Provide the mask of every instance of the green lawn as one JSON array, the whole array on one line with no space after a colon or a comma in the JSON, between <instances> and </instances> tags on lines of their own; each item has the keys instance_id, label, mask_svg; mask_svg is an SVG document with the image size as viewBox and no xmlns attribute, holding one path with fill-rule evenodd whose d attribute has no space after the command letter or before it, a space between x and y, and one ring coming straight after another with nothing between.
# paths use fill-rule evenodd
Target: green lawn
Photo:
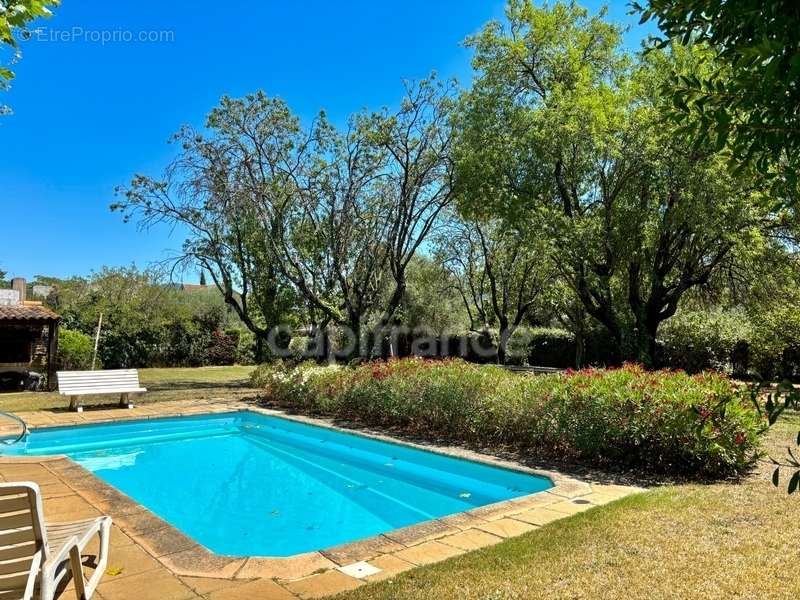
<instances>
[{"instance_id":1,"label":"green lawn","mask_svg":"<svg viewBox=\"0 0 800 600\"><path fill-rule=\"evenodd\" d=\"M800 494L790 497L769 483L770 465L762 463L757 472L743 482L668 486L609 504L549 525L521 537L438 564L410 571L393 579L341 595L346 600L387 599L467 599L486 600L549 598L579 599L722 598L794 598L800 587L800 518ZM779 424L771 433L767 444L775 457L781 456L800 428L800 417L796 413Z\"/></svg>"},{"instance_id":2,"label":"green lawn","mask_svg":"<svg viewBox=\"0 0 800 600\"><path fill-rule=\"evenodd\" d=\"M200 400L212 398L231 397L252 395L252 391L248 386L249 375L255 367L249 366L227 366L219 367L139 369L140 381L144 387L148 388L148 392L135 399L138 404L192 398ZM0 410L15 412L55 408L62 408L68 405L68 398L60 395L56 392L23 392L19 393L0 393ZM117 403L118 396L109 395L83 396L83 405L92 406Z\"/></svg>"}]
</instances>

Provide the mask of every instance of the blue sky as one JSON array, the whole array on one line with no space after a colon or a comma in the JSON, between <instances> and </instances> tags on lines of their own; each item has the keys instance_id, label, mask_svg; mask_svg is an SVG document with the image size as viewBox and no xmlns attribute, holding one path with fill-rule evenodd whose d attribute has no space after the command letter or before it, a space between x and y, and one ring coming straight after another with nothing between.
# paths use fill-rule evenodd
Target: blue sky
<instances>
[{"instance_id":1,"label":"blue sky","mask_svg":"<svg viewBox=\"0 0 800 600\"><path fill-rule=\"evenodd\" d=\"M490 19L502 17L503 0L371 0L287 2L268 0L258 2L189 0L64 0L53 18L40 22L41 33L25 43L11 91L0 93L0 104L8 104L15 113L0 120L0 268L15 276L87 274L102 267L135 264L141 267L166 257L182 243L181 233L162 228L142 232L109 210L115 186L127 183L136 171L157 176L176 150L165 142L182 123L201 125L205 115L224 94L239 96L259 89L285 99L296 113L308 119L323 107L335 122L344 122L349 114L362 108L377 109L400 100L402 78L421 78L433 70L466 83L470 80L469 53L459 43ZM628 16L626 3L613 3L609 17L632 26L626 41L633 48L647 32ZM137 38L142 31L161 41L141 42L124 41L130 35ZM117 39L102 43L103 32ZM595 10L601 3L593 1L585 4ZM185 274L186 281L196 280L196 274Z\"/></svg>"}]
</instances>

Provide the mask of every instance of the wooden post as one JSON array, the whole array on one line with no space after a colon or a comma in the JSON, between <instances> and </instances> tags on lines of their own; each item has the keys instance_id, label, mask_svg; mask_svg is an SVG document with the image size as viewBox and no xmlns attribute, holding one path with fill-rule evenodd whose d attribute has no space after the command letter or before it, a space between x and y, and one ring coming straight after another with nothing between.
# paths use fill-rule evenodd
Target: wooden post
<instances>
[{"instance_id":1,"label":"wooden post","mask_svg":"<svg viewBox=\"0 0 800 600\"><path fill-rule=\"evenodd\" d=\"M100 312L95 336L93 352L91 367L91 370L95 370L96 360L98 350L99 340L100 335L102 326L103 314L104 313Z\"/></svg>"},{"instance_id":2,"label":"wooden post","mask_svg":"<svg viewBox=\"0 0 800 600\"><path fill-rule=\"evenodd\" d=\"M48 346L47 369L47 375L48 379L47 386L49 391L54 391L56 388L56 364L58 348L58 338L59 320L55 319L48 322Z\"/></svg>"}]
</instances>

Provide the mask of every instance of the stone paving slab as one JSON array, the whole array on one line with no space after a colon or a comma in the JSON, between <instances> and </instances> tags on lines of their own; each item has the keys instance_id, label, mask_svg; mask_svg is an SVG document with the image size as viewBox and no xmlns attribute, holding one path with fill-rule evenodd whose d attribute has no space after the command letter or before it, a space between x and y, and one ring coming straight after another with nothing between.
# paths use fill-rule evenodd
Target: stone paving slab
<instances>
[{"instance_id":1,"label":"stone paving slab","mask_svg":"<svg viewBox=\"0 0 800 600\"><path fill-rule=\"evenodd\" d=\"M113 518L109 564L95 597L101 600L201 600L318 598L391 577L416 566L429 564L500 542L504 538L520 535L551 522L642 490L624 486L595 484L576 480L556 472L531 470L503 460L458 448L445 448L416 444L405 445L549 477L555 485L549 490L422 523L339 546L285 558L233 557L216 555L195 542L162 519L66 457L0 457L0 481L35 481L42 489L46 517L51 521L70 520L106 514ZM87 410L82 413L47 411L22 413L31 428L248 410L341 430L329 421L285 414L258 408L241 401L214 402L189 400L137 406L131 409ZM97 550L96 541L87 547L84 562L88 576ZM367 432L366 436L398 443L395 439L376 432ZM61 592L62 599L75 593L71 581Z\"/></svg>"}]
</instances>

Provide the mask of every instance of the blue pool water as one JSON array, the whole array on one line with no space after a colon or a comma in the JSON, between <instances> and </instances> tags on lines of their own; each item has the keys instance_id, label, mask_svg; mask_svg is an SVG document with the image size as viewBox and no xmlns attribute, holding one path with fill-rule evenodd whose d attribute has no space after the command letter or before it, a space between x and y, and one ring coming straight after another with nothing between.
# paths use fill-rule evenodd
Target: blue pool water
<instances>
[{"instance_id":1,"label":"blue pool water","mask_svg":"<svg viewBox=\"0 0 800 600\"><path fill-rule=\"evenodd\" d=\"M145 420L36 430L8 453L30 455L65 454L146 507L207 548L219 554L258 556L285 556L325 548L498 501L541 491L553 486L549 479L296 422L248 411L235 413Z\"/></svg>"}]
</instances>

